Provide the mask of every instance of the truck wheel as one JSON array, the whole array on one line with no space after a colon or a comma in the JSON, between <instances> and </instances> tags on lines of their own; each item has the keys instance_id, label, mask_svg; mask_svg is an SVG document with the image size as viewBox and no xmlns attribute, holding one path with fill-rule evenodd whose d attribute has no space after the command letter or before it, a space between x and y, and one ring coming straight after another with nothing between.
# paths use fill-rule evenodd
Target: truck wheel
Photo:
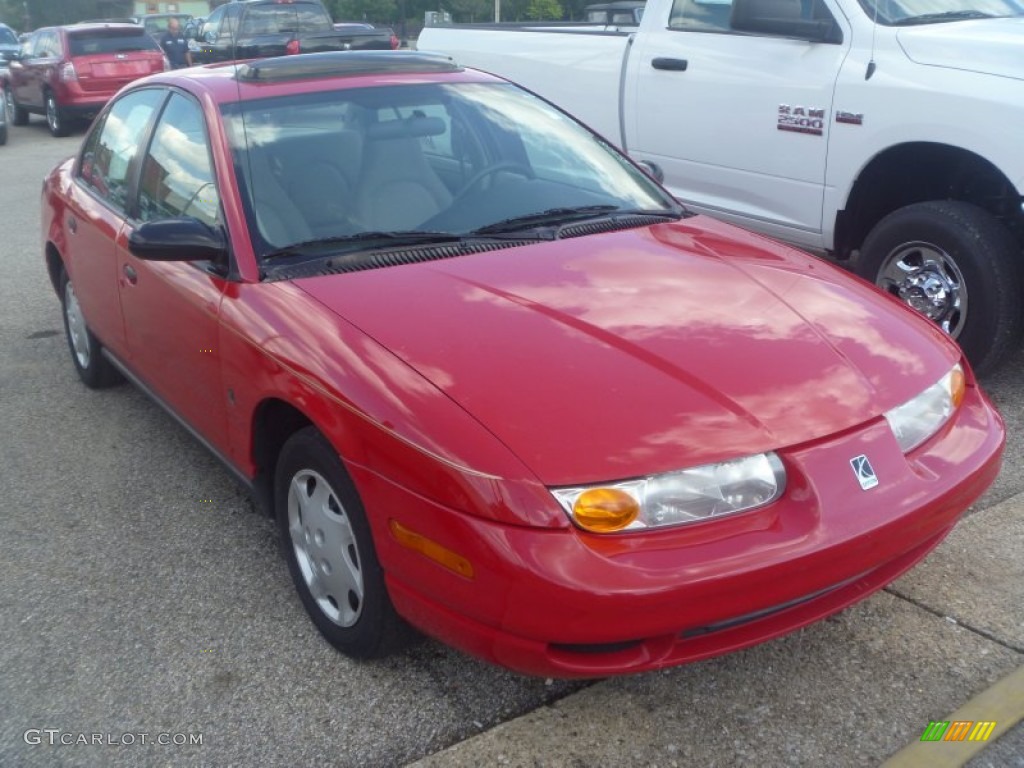
<instances>
[{"instance_id":1,"label":"truck wheel","mask_svg":"<svg viewBox=\"0 0 1024 768\"><path fill-rule=\"evenodd\" d=\"M1010 233L995 217L975 205L957 201L932 201L904 206L884 218L871 230L862 247L857 272L936 323L958 342L977 373L984 373L995 368L1020 339L1024 322L1024 308L1021 301L1021 249Z\"/></svg>"}]
</instances>

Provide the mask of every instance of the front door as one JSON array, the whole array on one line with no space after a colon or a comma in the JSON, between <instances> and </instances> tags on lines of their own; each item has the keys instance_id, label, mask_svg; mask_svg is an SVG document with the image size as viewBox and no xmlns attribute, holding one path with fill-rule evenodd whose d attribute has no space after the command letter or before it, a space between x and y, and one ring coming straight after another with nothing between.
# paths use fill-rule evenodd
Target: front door
<instances>
[{"instance_id":1,"label":"front door","mask_svg":"<svg viewBox=\"0 0 1024 768\"><path fill-rule=\"evenodd\" d=\"M630 56L625 108L629 154L636 159L652 161L663 169L667 188L684 202L715 216L733 210L741 223L811 247L821 244L821 217L833 90L848 43L814 43L785 37L734 31L731 0L674 0L667 25L652 25L648 34L639 36ZM822 0L772 0L771 14L819 21L834 16ZM746 0L748 9L759 0Z\"/></svg>"},{"instance_id":2,"label":"front door","mask_svg":"<svg viewBox=\"0 0 1024 768\"><path fill-rule=\"evenodd\" d=\"M216 449L226 454L226 401L221 379L221 351L219 347L220 306L228 284L222 264L144 261L130 254L126 243L132 228L128 227L119 240L117 251L122 311L133 367L157 395ZM180 93L172 93L160 117L141 165L136 223L166 218L193 217L215 227L221 226L220 207L203 117L198 103Z\"/></svg>"}]
</instances>

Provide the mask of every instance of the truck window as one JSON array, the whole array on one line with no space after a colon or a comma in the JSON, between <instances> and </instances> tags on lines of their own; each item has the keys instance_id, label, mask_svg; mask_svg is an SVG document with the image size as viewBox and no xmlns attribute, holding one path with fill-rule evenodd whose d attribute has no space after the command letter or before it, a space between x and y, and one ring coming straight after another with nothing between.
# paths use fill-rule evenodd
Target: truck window
<instances>
[{"instance_id":1,"label":"truck window","mask_svg":"<svg viewBox=\"0 0 1024 768\"><path fill-rule=\"evenodd\" d=\"M670 14L669 28L696 31L730 31L731 0L675 0Z\"/></svg>"},{"instance_id":2,"label":"truck window","mask_svg":"<svg viewBox=\"0 0 1024 768\"><path fill-rule=\"evenodd\" d=\"M732 0L674 0L669 22L669 29L691 31L716 32L732 32L731 22ZM793 7L793 18L808 20L828 20L833 18L823 0L789 0ZM736 34L750 34L744 31Z\"/></svg>"}]
</instances>

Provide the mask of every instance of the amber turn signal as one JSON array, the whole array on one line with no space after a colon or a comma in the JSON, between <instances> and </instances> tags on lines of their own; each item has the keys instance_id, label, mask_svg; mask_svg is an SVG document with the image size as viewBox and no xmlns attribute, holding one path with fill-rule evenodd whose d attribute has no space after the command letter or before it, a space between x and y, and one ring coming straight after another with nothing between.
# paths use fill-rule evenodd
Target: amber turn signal
<instances>
[{"instance_id":1,"label":"amber turn signal","mask_svg":"<svg viewBox=\"0 0 1024 768\"><path fill-rule=\"evenodd\" d=\"M961 367L958 365L951 370L950 387L950 391L951 401L954 409L960 406L965 396L966 388L966 382L964 373Z\"/></svg>"},{"instance_id":2,"label":"amber turn signal","mask_svg":"<svg viewBox=\"0 0 1024 768\"><path fill-rule=\"evenodd\" d=\"M465 558L426 537L407 528L397 521L392 519L389 523L390 532L396 541L403 546L419 553L444 567L465 578L474 579L474 569L470 562Z\"/></svg>"},{"instance_id":3,"label":"amber turn signal","mask_svg":"<svg viewBox=\"0 0 1024 768\"><path fill-rule=\"evenodd\" d=\"M614 488L598 488L583 491L573 504L573 519L583 529L594 532L603 533L621 530L627 527L638 517L640 510L639 502L629 494L622 490Z\"/></svg>"}]
</instances>

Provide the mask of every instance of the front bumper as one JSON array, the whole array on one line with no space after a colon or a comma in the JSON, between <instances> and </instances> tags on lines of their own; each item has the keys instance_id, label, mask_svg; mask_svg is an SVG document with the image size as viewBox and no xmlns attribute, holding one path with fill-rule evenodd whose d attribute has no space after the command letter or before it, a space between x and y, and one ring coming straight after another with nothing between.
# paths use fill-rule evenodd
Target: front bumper
<instances>
[{"instance_id":1,"label":"front bumper","mask_svg":"<svg viewBox=\"0 0 1024 768\"><path fill-rule=\"evenodd\" d=\"M392 600L400 614L429 634L474 655L528 674L559 677L593 677L655 669L735 651L785 634L846 607L886 585L924 557L948 533L965 509L992 483L1000 467L1004 436L1001 419L979 390L971 386L962 408L938 434L907 457L902 454L883 418L845 435L779 452L787 468L788 487L783 499L765 508L714 521L657 532L596 536L573 529L545 530L504 525L455 512L419 497L358 466L351 468L368 508ZM404 548L387 533L390 518L465 557L474 567L474 578L465 579ZM869 457L879 477L879 486L863 492L849 462L863 453Z\"/></svg>"}]
</instances>

